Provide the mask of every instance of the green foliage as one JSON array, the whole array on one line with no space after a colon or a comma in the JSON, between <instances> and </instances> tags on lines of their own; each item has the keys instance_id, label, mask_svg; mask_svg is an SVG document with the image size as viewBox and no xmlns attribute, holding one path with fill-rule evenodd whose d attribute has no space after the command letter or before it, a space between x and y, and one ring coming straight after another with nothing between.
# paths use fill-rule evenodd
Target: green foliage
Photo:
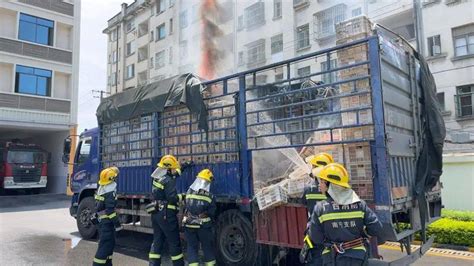
<instances>
[{"instance_id":1,"label":"green foliage","mask_svg":"<svg viewBox=\"0 0 474 266\"><path fill-rule=\"evenodd\" d=\"M442 209L442 215L440 215L444 218L449 218L454 220L463 221L474 221L474 212L472 211L461 211L445 209Z\"/></svg>"},{"instance_id":2,"label":"green foliage","mask_svg":"<svg viewBox=\"0 0 474 266\"><path fill-rule=\"evenodd\" d=\"M467 246L474 247L474 221L460 221L447 218L443 218L431 224L428 228L428 236L435 235L435 242L439 244L447 244Z\"/></svg>"}]
</instances>

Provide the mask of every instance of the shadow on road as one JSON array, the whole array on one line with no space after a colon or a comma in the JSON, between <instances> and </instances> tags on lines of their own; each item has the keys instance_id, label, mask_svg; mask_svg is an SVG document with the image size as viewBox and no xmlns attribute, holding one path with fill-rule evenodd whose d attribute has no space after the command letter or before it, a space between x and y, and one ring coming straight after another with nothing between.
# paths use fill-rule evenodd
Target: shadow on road
<instances>
[{"instance_id":1,"label":"shadow on road","mask_svg":"<svg viewBox=\"0 0 474 266\"><path fill-rule=\"evenodd\" d=\"M0 213L2 213L28 211L43 210L63 208L68 208L70 203L70 197L64 194L41 194L39 195L26 195L4 196L0 197Z\"/></svg>"}]
</instances>

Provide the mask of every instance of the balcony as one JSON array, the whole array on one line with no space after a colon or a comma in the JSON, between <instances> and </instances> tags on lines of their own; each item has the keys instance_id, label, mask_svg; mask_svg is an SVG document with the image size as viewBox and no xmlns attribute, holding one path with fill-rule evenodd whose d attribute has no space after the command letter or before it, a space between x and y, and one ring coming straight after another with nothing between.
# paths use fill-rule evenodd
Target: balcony
<instances>
[{"instance_id":1,"label":"balcony","mask_svg":"<svg viewBox=\"0 0 474 266\"><path fill-rule=\"evenodd\" d=\"M15 40L7 38L0 37L0 52L4 52L16 54L26 56L68 64L72 64L72 52L41 45Z\"/></svg>"},{"instance_id":2,"label":"balcony","mask_svg":"<svg viewBox=\"0 0 474 266\"><path fill-rule=\"evenodd\" d=\"M68 100L53 99L49 98L29 96L17 94L0 93L0 120L18 122L26 122L68 125L70 122L71 102Z\"/></svg>"}]
</instances>

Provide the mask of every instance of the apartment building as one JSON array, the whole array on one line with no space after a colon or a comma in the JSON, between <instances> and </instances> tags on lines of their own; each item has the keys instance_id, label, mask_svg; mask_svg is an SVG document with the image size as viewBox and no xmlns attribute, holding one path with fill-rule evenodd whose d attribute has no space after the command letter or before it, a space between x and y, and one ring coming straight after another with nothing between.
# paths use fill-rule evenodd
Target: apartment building
<instances>
[{"instance_id":1,"label":"apartment building","mask_svg":"<svg viewBox=\"0 0 474 266\"><path fill-rule=\"evenodd\" d=\"M474 210L472 202L472 192L474 188L474 176L473 172L474 166L474 1L457 1L453 0L441 1L431 0L424 2L422 6L425 49L425 54L437 85L437 96L442 108L447 130L447 140L445 144L444 166L442 180L444 187L445 195L443 204L449 208Z\"/></svg>"},{"instance_id":2,"label":"apartment building","mask_svg":"<svg viewBox=\"0 0 474 266\"><path fill-rule=\"evenodd\" d=\"M16 1L0 1L0 139L6 141L18 139L25 143L39 145L52 155L51 160L48 165L48 191L65 193L67 168L61 161L63 139L69 135L75 135L77 123L77 110L79 54L80 12L80 0L46 0L40 1L18 0Z\"/></svg>"}]
</instances>

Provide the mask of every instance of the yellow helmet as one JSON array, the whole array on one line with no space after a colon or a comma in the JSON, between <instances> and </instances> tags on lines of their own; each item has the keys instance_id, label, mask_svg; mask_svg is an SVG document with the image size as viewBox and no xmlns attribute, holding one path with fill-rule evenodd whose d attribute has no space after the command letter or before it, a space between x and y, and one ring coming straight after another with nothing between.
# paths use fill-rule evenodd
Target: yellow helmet
<instances>
[{"instance_id":1,"label":"yellow helmet","mask_svg":"<svg viewBox=\"0 0 474 266\"><path fill-rule=\"evenodd\" d=\"M197 177L207 181L210 182L212 182L214 176L213 175L212 171L208 169L204 169L198 173Z\"/></svg>"},{"instance_id":2,"label":"yellow helmet","mask_svg":"<svg viewBox=\"0 0 474 266\"><path fill-rule=\"evenodd\" d=\"M99 185L105 185L109 184L114 181L115 181L119 173L119 169L118 168L114 166L115 167L110 167L102 170L99 177Z\"/></svg>"},{"instance_id":3,"label":"yellow helmet","mask_svg":"<svg viewBox=\"0 0 474 266\"><path fill-rule=\"evenodd\" d=\"M324 167L319 174L319 178L327 181L336 185L342 186L343 187L350 188L349 181L349 175L347 171L344 166L338 163L331 163Z\"/></svg>"},{"instance_id":4,"label":"yellow helmet","mask_svg":"<svg viewBox=\"0 0 474 266\"><path fill-rule=\"evenodd\" d=\"M160 161L157 165L158 167L168 169L176 169L179 173L180 171L180 166L179 162L174 156L170 155L166 155L162 157Z\"/></svg>"},{"instance_id":5,"label":"yellow helmet","mask_svg":"<svg viewBox=\"0 0 474 266\"><path fill-rule=\"evenodd\" d=\"M334 159L333 158L330 154L326 153L319 153L316 155L314 155L307 158L307 162L311 164L314 167L320 167L325 166L331 163L334 163Z\"/></svg>"}]
</instances>

